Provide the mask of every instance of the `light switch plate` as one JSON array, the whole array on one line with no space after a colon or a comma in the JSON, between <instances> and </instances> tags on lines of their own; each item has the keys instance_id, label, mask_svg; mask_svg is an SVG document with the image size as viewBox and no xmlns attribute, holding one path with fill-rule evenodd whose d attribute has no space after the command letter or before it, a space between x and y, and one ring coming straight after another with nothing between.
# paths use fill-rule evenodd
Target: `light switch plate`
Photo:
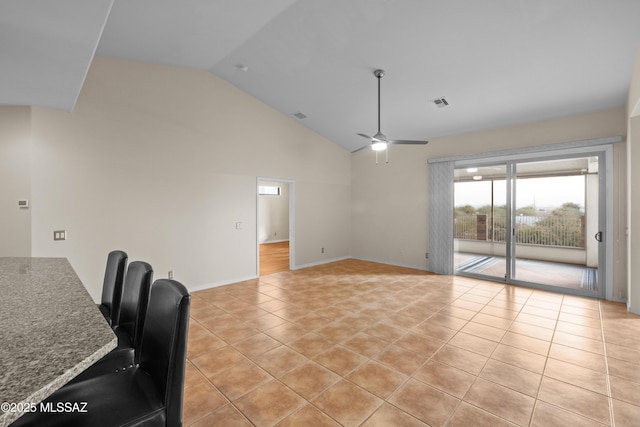
<instances>
[{"instance_id":1,"label":"light switch plate","mask_svg":"<svg viewBox=\"0 0 640 427\"><path fill-rule=\"evenodd\" d=\"M54 233L54 241L66 240L66 230L55 230Z\"/></svg>"}]
</instances>

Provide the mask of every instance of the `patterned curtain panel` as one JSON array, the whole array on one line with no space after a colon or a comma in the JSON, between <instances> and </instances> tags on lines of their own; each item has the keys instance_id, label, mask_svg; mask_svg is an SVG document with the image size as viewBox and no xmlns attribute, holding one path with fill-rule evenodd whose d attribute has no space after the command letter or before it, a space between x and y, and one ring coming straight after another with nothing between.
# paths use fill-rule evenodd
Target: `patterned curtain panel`
<instances>
[{"instance_id":1,"label":"patterned curtain panel","mask_svg":"<svg viewBox=\"0 0 640 427\"><path fill-rule=\"evenodd\" d=\"M428 227L429 271L441 274L453 274L453 220L454 198L454 161L429 161L428 166Z\"/></svg>"}]
</instances>

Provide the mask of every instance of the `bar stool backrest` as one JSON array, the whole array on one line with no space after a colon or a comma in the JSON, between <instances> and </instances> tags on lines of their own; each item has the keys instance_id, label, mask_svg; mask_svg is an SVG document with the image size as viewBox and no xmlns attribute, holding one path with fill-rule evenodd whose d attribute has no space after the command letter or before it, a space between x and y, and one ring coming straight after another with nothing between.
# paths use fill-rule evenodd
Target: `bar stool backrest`
<instances>
[{"instance_id":1,"label":"bar stool backrest","mask_svg":"<svg viewBox=\"0 0 640 427\"><path fill-rule=\"evenodd\" d=\"M107 320L112 327L117 325L121 300L126 266L128 257L124 251L116 250L109 253L104 277L100 309Z\"/></svg>"}]
</instances>

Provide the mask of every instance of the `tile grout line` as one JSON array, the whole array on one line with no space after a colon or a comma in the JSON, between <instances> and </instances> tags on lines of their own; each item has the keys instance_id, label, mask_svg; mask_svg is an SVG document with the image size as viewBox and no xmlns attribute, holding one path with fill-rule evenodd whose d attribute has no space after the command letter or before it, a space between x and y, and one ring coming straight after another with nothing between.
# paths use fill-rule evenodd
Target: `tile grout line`
<instances>
[{"instance_id":1,"label":"tile grout line","mask_svg":"<svg viewBox=\"0 0 640 427\"><path fill-rule=\"evenodd\" d=\"M509 324L509 326L498 343L498 345L502 344L502 342L507 333L508 333L515 322L518 316L522 313L522 310L526 305L533 293L532 291L527 298L527 300L523 303L521 308L517 311L518 315L517 315L513 318ZM531 414L529 418L529 425L531 424L533 416L537 402L537 393L534 399L534 403ZM489 357L488 358L487 362L492 359L491 358L495 352L497 348L497 346L496 346ZM497 296L496 294L489 302L493 301ZM507 289L505 284L502 289L503 290ZM512 422L511 421L501 417L500 418L504 419L508 422ZM480 377L480 373L476 378L476 379ZM516 366L508 363L506 363L512 366ZM541 378L540 385L542 381L542 375ZM494 416L498 416L497 414L493 414ZM487 307L488 303L484 306ZM504 344L502 345L507 345L508 347L508 344ZM505 363L507 362L503 362L501 363ZM486 364L485 362L485 366L486 368ZM510 389L512 388L506 387ZM540 386L539 384L538 389ZM483 369L484 371L484 366ZM502 384L497 384L500 385Z\"/></svg>"},{"instance_id":2,"label":"tile grout line","mask_svg":"<svg viewBox=\"0 0 640 427\"><path fill-rule=\"evenodd\" d=\"M458 403L455 408L451 413L445 423L445 426L451 419L463 402L476 408L480 410L484 411L488 413L485 409L481 408L464 401L464 398L476 382L480 376L480 374L488 362L490 355L480 371L475 377L465 392L465 394L460 398ZM466 322L446 343L447 344L466 326L470 323L472 319L476 317L478 313L479 314L481 310L479 310L469 319ZM476 284L475 286L469 289L464 293L455 299L457 299L466 294L470 290L475 288ZM505 418L500 417L496 414L491 414L501 419ZM488 302L483 305L483 309L487 307ZM493 300L495 296L489 300L489 302ZM502 289L505 290L504 286Z\"/></svg>"},{"instance_id":3,"label":"tile grout line","mask_svg":"<svg viewBox=\"0 0 640 427\"><path fill-rule=\"evenodd\" d=\"M384 401L388 404L407 414L420 422L425 422L412 414L408 413L403 409L388 401L413 379L429 387L435 388L413 377L414 374L428 364L433 358L458 332L449 338L440 346L417 368L416 368L412 374L405 376L408 378L397 387L392 392ZM428 317L420 322L420 324L432 317L451 304L452 301L434 312ZM451 395L453 397L459 400L459 402L447 419L444 424L446 424L458 408L463 400ZM387 347L391 346L398 341L402 337L400 337L388 344ZM449 396L450 394L442 390L436 389L438 391ZM369 418L375 414L373 412L368 418ZM430 337L434 339L441 340L438 338ZM467 319L465 325L470 321ZM406 330L410 332L411 328ZM454 301L459 298L457 296Z\"/></svg>"},{"instance_id":4,"label":"tile grout line","mask_svg":"<svg viewBox=\"0 0 640 427\"><path fill-rule=\"evenodd\" d=\"M603 346L605 369L605 376L609 406L610 418L611 427L615 427L615 413L613 407L613 402L608 364L607 349L604 330L604 323L603 319L601 301L598 301L598 310L600 318L601 334Z\"/></svg>"},{"instance_id":5,"label":"tile grout line","mask_svg":"<svg viewBox=\"0 0 640 427\"><path fill-rule=\"evenodd\" d=\"M408 375L398 371L393 367L379 360L374 359L370 356L365 356L367 360L349 372L354 372L360 367L369 362L373 362L392 370L398 372L407 377L404 381L397 386L387 397L383 397L379 396L347 378L347 376L342 376L343 380L347 381L356 386L362 388L369 393L378 398L383 402L361 423L361 425L365 423L376 414L376 412L386 404L395 408L415 420L422 423L424 421L400 407L390 401L390 399L404 387L407 383L413 379L422 383L413 377L416 372L428 363L441 348L448 343L448 339L422 363L419 367L415 369L413 373ZM402 337L412 332L412 328L400 327L396 325L388 325L393 327L397 327L405 331L402 335L388 342L386 346L376 354L378 355L383 353L392 346L396 344ZM419 324L427 320L441 310L442 308L432 313L429 317L417 323ZM399 310L393 310L393 313L398 313ZM379 319L375 324L382 323ZM449 394L443 391L437 390L445 394ZM405 350L413 352L413 350L405 349ZM337 345L343 346L339 342ZM367 333L362 330L359 332ZM334 420L339 424L338 420ZM398 280L394 280L392 283ZM404 349L401 345L400 347Z\"/></svg>"},{"instance_id":6,"label":"tile grout line","mask_svg":"<svg viewBox=\"0 0 640 427\"><path fill-rule=\"evenodd\" d=\"M499 414L492 413L483 408L477 406L464 400L464 398L480 377L480 375L491 358L496 349L494 348L489 356L485 356L488 358L479 372L475 377L463 396L459 399L459 403L449 416L445 424L449 422L457 410L463 402L480 410L488 413L495 417L503 420L511 424L511 421L498 415ZM465 325L460 328L457 333L452 336L445 344L448 344L457 334L461 332L463 328L469 324L482 310L478 310L471 318L466 321ZM488 302L483 305L483 309L490 305L488 304L495 299L500 293L506 289L506 286L503 286L500 292L493 296ZM475 286L469 289L457 298L459 298L477 286L477 283ZM499 345L509 329L505 329L505 333L497 345ZM511 327L515 320L515 319L510 319L509 328ZM520 314L521 309L517 311ZM471 351L466 349L464 350Z\"/></svg>"},{"instance_id":7,"label":"tile grout line","mask_svg":"<svg viewBox=\"0 0 640 427\"><path fill-rule=\"evenodd\" d=\"M563 295L558 311L558 315L555 321L553 332L549 341L549 345L542 370L540 382L535 397L534 408L532 412L529 424L530 425L532 424L535 411L537 408L540 401L539 396L545 376L548 361L549 361L551 349L554 341L553 340L555 336L557 330L560 314L562 311L562 306L564 302L564 297ZM528 297L527 301L530 299ZM529 296L533 295L533 293Z\"/></svg>"},{"instance_id":8,"label":"tile grout line","mask_svg":"<svg viewBox=\"0 0 640 427\"><path fill-rule=\"evenodd\" d=\"M536 395L534 398L534 402L533 407L531 413L529 417L529 421L528 425L531 425L538 402L538 396L540 388L542 384L542 380L544 376L544 367L543 367L540 379L540 382L536 391ZM518 315L513 319L509 325L509 329L507 329L507 333L516 321L518 317L522 312L522 310L530 299L534 292L532 291L528 296L526 300L522 305L522 307L518 311ZM545 366L546 368L546 363L548 359L548 355L550 350L551 344L547 353L547 357L545 359ZM500 342L501 345L504 335ZM492 352L492 356L495 351ZM507 343L503 345L508 345Z\"/></svg>"}]
</instances>

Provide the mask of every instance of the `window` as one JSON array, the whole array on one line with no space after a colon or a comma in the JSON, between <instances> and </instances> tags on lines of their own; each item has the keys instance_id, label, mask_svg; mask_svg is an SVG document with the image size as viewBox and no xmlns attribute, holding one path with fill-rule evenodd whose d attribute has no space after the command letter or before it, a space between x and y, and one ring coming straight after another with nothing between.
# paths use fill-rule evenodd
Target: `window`
<instances>
[{"instance_id":1,"label":"window","mask_svg":"<svg viewBox=\"0 0 640 427\"><path fill-rule=\"evenodd\" d=\"M259 195L275 195L279 196L281 194L280 190L281 190L279 186L265 185L261 185L258 187L258 191Z\"/></svg>"}]
</instances>

